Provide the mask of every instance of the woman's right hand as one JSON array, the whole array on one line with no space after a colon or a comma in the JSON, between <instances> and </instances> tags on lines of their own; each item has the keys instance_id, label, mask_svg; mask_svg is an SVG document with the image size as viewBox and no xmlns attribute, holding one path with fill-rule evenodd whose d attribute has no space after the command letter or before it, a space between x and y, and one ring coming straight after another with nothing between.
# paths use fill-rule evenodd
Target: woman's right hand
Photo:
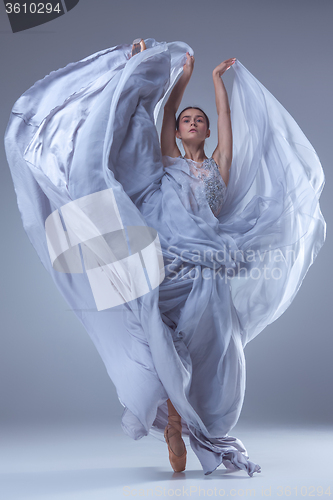
<instances>
[{"instance_id":1,"label":"woman's right hand","mask_svg":"<svg viewBox=\"0 0 333 500\"><path fill-rule=\"evenodd\" d=\"M194 67L194 56L190 56L189 52L187 52L186 55L186 61L184 65L183 66L183 70L184 74L190 77L192 74Z\"/></svg>"}]
</instances>

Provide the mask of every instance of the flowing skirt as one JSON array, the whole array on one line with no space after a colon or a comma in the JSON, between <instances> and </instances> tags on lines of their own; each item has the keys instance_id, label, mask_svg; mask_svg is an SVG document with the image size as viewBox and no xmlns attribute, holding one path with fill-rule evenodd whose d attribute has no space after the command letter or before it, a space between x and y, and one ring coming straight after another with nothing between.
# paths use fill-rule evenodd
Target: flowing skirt
<instances>
[{"instance_id":1,"label":"flowing skirt","mask_svg":"<svg viewBox=\"0 0 333 500\"><path fill-rule=\"evenodd\" d=\"M162 43L147 39L147 50L130 58L131 45L117 46L100 52L48 75L23 94L14 105L5 136L6 151L24 227L43 264L87 331L101 356L123 406L122 429L133 438L138 439L150 433L162 439L167 419L167 398L171 399L182 419L183 432L200 461L206 475L222 464L233 470L244 469L251 476L261 468L251 461L242 442L228 434L239 418L245 391L244 346L285 311L295 296L308 269L315 259L325 239L325 222L320 210L319 199L324 183L324 175L315 151L293 119L275 98L238 62L233 66L235 73L231 103L234 150L229 183L221 212L215 217L206 203L196 204L190 186L190 176L182 159L162 158L155 124L160 109L182 69L189 46L182 42Z\"/></svg>"}]
</instances>

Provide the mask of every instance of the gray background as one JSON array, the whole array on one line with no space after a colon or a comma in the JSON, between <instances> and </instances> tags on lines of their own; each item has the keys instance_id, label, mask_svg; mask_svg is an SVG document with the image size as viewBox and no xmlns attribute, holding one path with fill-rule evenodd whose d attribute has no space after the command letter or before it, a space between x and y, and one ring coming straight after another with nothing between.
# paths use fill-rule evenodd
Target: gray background
<instances>
[{"instance_id":1,"label":"gray background","mask_svg":"<svg viewBox=\"0 0 333 500\"><path fill-rule=\"evenodd\" d=\"M0 134L3 138L11 108L18 97L37 80L50 72L102 49L122 43L129 43L138 36L155 38L159 41L183 40L193 47L196 60L194 73L183 104L198 104L209 114L212 124L212 135L207 144L207 153L212 152L216 141L216 122L211 74L214 67L226 58L236 57L261 81L295 118L315 148L322 162L326 177L326 186L321 199L321 208L330 229L332 215L331 185L332 129L332 30L333 4L331 0L209 0L203 1L191 0L135 0L80 0L79 4L62 18L24 32L12 34L2 1L0 5L0 55L1 81ZM1 180L1 283L0 418L3 423L50 423L54 422L103 423L121 414L122 408L102 362L87 334L54 285L23 230L12 182L2 142L0 148ZM331 383L332 379L332 292L331 238L329 233L327 241L305 279L296 298L288 310L246 347L247 373L247 392L240 421L246 423L330 423L332 413ZM231 69L226 76L227 89L231 89L232 75Z\"/></svg>"}]
</instances>

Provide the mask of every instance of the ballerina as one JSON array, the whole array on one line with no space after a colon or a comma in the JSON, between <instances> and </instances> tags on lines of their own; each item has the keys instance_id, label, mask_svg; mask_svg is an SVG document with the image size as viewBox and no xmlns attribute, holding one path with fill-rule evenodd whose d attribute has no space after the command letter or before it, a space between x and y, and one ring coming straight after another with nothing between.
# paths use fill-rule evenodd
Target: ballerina
<instances>
[{"instance_id":1,"label":"ballerina","mask_svg":"<svg viewBox=\"0 0 333 500\"><path fill-rule=\"evenodd\" d=\"M176 120L176 113L180 104L186 87L191 77L194 66L194 57L187 52L182 75L174 87L164 108L164 112L161 133L161 145L162 155L177 158L182 157L176 142L176 137L181 140L185 153L183 159L196 165L191 166L198 170L198 176L201 169L206 169L209 173L213 170L213 175L217 179L214 186L219 183L219 174L223 180L220 192L215 188L206 193L208 200L212 199L212 204L219 202L218 196L222 198L223 182L227 187L232 159L232 132L229 103L227 93L221 76L235 63L236 59L232 58L224 61L215 68L212 74L214 83L216 104L218 118L217 122L218 132L218 144L209 160L206 155L204 150L206 138L210 137L209 121L208 116L198 107L188 107L183 110ZM186 448L181 436L181 417L168 398L168 424L165 430L165 438L168 444L170 464L177 473L186 469ZM217 175L215 167L219 170Z\"/></svg>"},{"instance_id":2,"label":"ballerina","mask_svg":"<svg viewBox=\"0 0 333 500\"><path fill-rule=\"evenodd\" d=\"M209 134L209 120L199 108L187 108L176 121L175 115L194 66L193 50L183 42L161 43L148 39L107 49L51 73L31 87L15 102L5 135L5 144L23 225L42 262L90 336L103 361L124 409L121 424L126 435L138 440L149 433L168 443L170 461L175 470L185 469L186 451L182 437L187 438L206 475L222 464L230 470L245 470L250 477L261 468L250 460L243 442L228 434L238 421L245 395L245 345L288 308L325 240L326 226L318 203L325 179L318 156L292 117L238 60L228 59L213 70L218 117L218 146L210 159L204 152L205 139ZM221 77L228 67L234 68L235 76L230 107ZM165 107L160 146L155 123L169 91L173 90ZM175 142L175 135L183 142L185 154L182 158Z\"/></svg>"}]
</instances>

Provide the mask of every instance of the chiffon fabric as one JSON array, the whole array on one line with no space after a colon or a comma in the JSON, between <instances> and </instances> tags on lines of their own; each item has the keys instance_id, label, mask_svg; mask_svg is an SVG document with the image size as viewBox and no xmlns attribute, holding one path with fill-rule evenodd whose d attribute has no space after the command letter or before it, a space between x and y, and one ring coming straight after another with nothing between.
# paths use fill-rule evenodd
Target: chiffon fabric
<instances>
[{"instance_id":1,"label":"chiffon fabric","mask_svg":"<svg viewBox=\"0 0 333 500\"><path fill-rule=\"evenodd\" d=\"M181 417L184 436L198 457L205 474L209 474L221 464L232 470L243 469L251 476L261 468L251 461L242 442L228 434L239 418L245 392L245 345L282 314L293 300L309 267L315 259L325 239L325 222L319 207L319 199L324 183L324 175L317 154L294 120L282 106L238 60L233 66L234 80L231 103L234 150L229 182L225 191L222 209L216 217L205 198L196 194L197 179L184 158L162 157L155 122L162 105L179 75L190 47L183 42L161 43L146 39L147 50L130 58L131 45L122 45L105 50L51 73L24 93L14 105L5 136L6 151L24 227L43 264L87 331L96 347L116 388L123 407L122 428L131 438L138 439L150 433L162 439L167 420L167 398L171 400Z\"/></svg>"}]
</instances>

